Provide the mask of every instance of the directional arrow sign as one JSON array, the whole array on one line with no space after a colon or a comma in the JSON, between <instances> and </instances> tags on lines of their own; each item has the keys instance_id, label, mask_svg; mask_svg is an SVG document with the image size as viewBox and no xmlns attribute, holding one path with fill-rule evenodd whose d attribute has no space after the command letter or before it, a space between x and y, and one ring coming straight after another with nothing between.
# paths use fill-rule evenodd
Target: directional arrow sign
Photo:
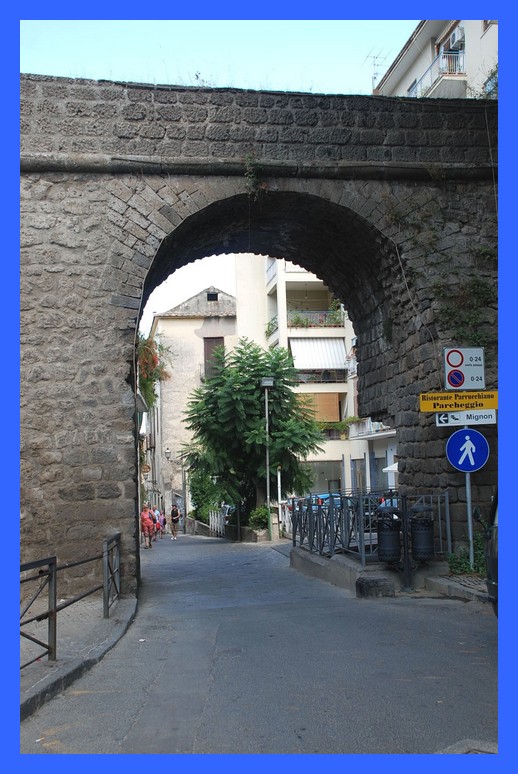
<instances>
[{"instance_id":1,"label":"directional arrow sign","mask_svg":"<svg viewBox=\"0 0 518 774\"><path fill-rule=\"evenodd\" d=\"M476 430L468 428L456 431L448 440L446 446L446 452L449 462L458 470L467 473L475 472L485 465L489 456L489 444L484 436Z\"/></svg>"},{"instance_id":2,"label":"directional arrow sign","mask_svg":"<svg viewBox=\"0 0 518 774\"><path fill-rule=\"evenodd\" d=\"M445 412L441 413L436 413L436 425L441 426L456 425L461 424L460 419L460 414L451 412Z\"/></svg>"},{"instance_id":3,"label":"directional arrow sign","mask_svg":"<svg viewBox=\"0 0 518 774\"><path fill-rule=\"evenodd\" d=\"M448 412L436 413L436 426L465 425L477 425L496 424L496 410L490 409L485 410L464 411L456 412Z\"/></svg>"}]
</instances>

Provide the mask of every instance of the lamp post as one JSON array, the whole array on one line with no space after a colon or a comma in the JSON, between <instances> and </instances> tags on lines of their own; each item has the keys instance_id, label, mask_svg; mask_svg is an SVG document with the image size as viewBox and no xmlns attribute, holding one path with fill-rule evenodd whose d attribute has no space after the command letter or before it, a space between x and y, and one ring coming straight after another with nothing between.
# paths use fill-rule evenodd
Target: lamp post
<instances>
[{"instance_id":1,"label":"lamp post","mask_svg":"<svg viewBox=\"0 0 518 774\"><path fill-rule=\"evenodd\" d=\"M273 377L264 377L261 381L261 386L265 391L265 432L266 464L266 500L268 520L269 539L272 540L272 531L270 505L270 484L269 461L269 423L268 400L268 388L273 387L274 383Z\"/></svg>"},{"instance_id":2,"label":"lamp post","mask_svg":"<svg viewBox=\"0 0 518 774\"><path fill-rule=\"evenodd\" d=\"M168 446L164 449L164 455L167 461L167 463L171 463L171 456L172 452ZM168 464L168 482L170 486L171 490L171 507L172 505L172 482L171 471ZM164 507L165 509L165 504Z\"/></svg>"},{"instance_id":3,"label":"lamp post","mask_svg":"<svg viewBox=\"0 0 518 774\"><path fill-rule=\"evenodd\" d=\"M281 473L282 469L281 465L277 465L277 487L278 509L278 520L279 538L283 534L282 529L282 516L281 493L282 489L281 484Z\"/></svg>"}]
</instances>

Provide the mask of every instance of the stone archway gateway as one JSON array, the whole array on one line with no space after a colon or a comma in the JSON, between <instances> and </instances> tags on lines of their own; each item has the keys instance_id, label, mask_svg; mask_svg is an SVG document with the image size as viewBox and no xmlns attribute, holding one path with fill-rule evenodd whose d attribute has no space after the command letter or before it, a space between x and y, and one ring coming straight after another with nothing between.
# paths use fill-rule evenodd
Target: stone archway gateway
<instances>
[{"instance_id":1,"label":"stone archway gateway","mask_svg":"<svg viewBox=\"0 0 518 774\"><path fill-rule=\"evenodd\" d=\"M401 489L452 489L452 519L465 520L464 476L449 465L444 449L448 431L436 426L432 415L419 412L419 393L443 389L442 349L451 346L485 346L487 390L497 387L497 226L496 203L497 103L477 100L432 100L281 93L143 85L25 75L21 79L21 561L56 553L60 562L94 551L110 530L122 530L123 593L134 593L138 582L137 459L135 388L135 339L139 318L150 292L178 267L210 254L254 252L292 260L317 274L346 304L358 337L361 414L388 420L397 430ZM474 502L487 505L497 475L496 428L487 427L491 459L472 481Z\"/></svg>"}]
</instances>

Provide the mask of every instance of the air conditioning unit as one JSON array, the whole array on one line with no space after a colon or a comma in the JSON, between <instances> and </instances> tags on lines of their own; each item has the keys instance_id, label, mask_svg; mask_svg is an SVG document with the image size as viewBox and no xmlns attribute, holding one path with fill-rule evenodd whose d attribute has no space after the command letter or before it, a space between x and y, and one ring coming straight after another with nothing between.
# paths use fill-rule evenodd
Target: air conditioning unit
<instances>
[{"instance_id":1,"label":"air conditioning unit","mask_svg":"<svg viewBox=\"0 0 518 774\"><path fill-rule=\"evenodd\" d=\"M450 39L450 50L458 50L463 46L464 42L464 28L459 26L452 32Z\"/></svg>"}]
</instances>

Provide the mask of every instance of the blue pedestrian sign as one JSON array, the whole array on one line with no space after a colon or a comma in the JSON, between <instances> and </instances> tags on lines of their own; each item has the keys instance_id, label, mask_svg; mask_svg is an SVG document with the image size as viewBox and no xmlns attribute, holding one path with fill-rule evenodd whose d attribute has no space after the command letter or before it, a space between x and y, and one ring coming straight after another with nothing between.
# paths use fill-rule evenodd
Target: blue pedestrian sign
<instances>
[{"instance_id":1,"label":"blue pedestrian sign","mask_svg":"<svg viewBox=\"0 0 518 774\"><path fill-rule=\"evenodd\" d=\"M470 473L478 470L484 466L488 459L489 455L489 445L485 437L479 432L471 428L465 428L455 432L448 440L446 446L446 452L449 462L458 470L466 473Z\"/></svg>"}]
</instances>

